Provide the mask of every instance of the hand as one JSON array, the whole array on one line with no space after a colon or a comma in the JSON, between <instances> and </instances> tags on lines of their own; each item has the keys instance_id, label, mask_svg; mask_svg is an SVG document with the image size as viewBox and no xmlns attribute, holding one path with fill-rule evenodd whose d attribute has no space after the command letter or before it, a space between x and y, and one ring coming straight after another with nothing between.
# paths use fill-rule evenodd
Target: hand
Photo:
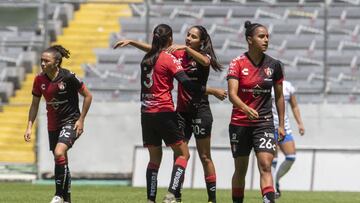
<instances>
[{"instance_id":1,"label":"hand","mask_svg":"<svg viewBox=\"0 0 360 203\"><path fill-rule=\"evenodd\" d=\"M24 139L26 142L30 142L31 141L31 137L32 129L31 128L27 128L25 134L24 135Z\"/></svg>"},{"instance_id":2,"label":"hand","mask_svg":"<svg viewBox=\"0 0 360 203\"><path fill-rule=\"evenodd\" d=\"M284 140L286 135L285 132L284 128L282 127L278 127L278 140L276 141L280 142Z\"/></svg>"},{"instance_id":3,"label":"hand","mask_svg":"<svg viewBox=\"0 0 360 203\"><path fill-rule=\"evenodd\" d=\"M76 137L79 137L83 132L83 128L84 124L83 120L79 120L81 119L77 120L74 126L74 130L76 130Z\"/></svg>"},{"instance_id":4,"label":"hand","mask_svg":"<svg viewBox=\"0 0 360 203\"><path fill-rule=\"evenodd\" d=\"M214 93L213 95L218 99L222 101L227 98L227 90L222 89L218 88L214 88Z\"/></svg>"},{"instance_id":5,"label":"hand","mask_svg":"<svg viewBox=\"0 0 360 203\"><path fill-rule=\"evenodd\" d=\"M301 136L303 136L305 132L305 130L303 124L299 124L301 125L298 125L299 132Z\"/></svg>"},{"instance_id":6,"label":"hand","mask_svg":"<svg viewBox=\"0 0 360 203\"><path fill-rule=\"evenodd\" d=\"M131 42L131 40L121 40L117 42L113 48L114 49L118 48L118 47L122 48L120 47L124 47L130 44Z\"/></svg>"},{"instance_id":7,"label":"hand","mask_svg":"<svg viewBox=\"0 0 360 203\"><path fill-rule=\"evenodd\" d=\"M258 112L255 110L249 107L247 107L244 112L247 116L249 120L251 120L258 119L259 117Z\"/></svg>"},{"instance_id":8,"label":"hand","mask_svg":"<svg viewBox=\"0 0 360 203\"><path fill-rule=\"evenodd\" d=\"M187 46L185 45L180 45L175 44L171 45L171 46L167 48L166 52L171 53L177 50L182 50L186 49Z\"/></svg>"}]
</instances>

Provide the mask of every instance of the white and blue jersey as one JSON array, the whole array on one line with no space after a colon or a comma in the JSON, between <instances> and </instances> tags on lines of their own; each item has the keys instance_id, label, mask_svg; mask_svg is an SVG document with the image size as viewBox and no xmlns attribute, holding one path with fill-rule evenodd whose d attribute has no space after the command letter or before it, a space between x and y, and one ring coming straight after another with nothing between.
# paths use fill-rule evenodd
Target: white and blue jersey
<instances>
[{"instance_id":1,"label":"white and blue jersey","mask_svg":"<svg viewBox=\"0 0 360 203\"><path fill-rule=\"evenodd\" d=\"M289 119L288 110L289 112L290 99L293 94L294 96L295 90L295 89L290 82L286 81L283 81L283 93L285 102L285 106L284 125L285 130L284 128L286 134L286 138L284 139L288 139L287 138L292 140L292 136L291 136L292 132ZM271 93L272 97L272 108L274 124L275 129L277 129L279 126L279 122L278 115L275 102L275 97L274 90L273 88Z\"/></svg>"}]
</instances>

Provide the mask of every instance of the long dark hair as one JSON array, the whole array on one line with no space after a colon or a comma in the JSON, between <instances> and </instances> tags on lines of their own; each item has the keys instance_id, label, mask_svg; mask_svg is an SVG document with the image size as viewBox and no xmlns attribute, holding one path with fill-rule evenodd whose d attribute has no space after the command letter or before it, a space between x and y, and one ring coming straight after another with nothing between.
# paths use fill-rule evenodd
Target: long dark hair
<instances>
[{"instance_id":1,"label":"long dark hair","mask_svg":"<svg viewBox=\"0 0 360 203\"><path fill-rule=\"evenodd\" d=\"M55 58L56 64L57 62L57 67L61 67L62 62L62 58L64 57L66 58L70 58L70 51L64 48L63 46L59 45L53 45L45 50L44 52L48 52L53 54Z\"/></svg>"},{"instance_id":2,"label":"long dark hair","mask_svg":"<svg viewBox=\"0 0 360 203\"><path fill-rule=\"evenodd\" d=\"M217 60L217 58L214 51L212 43L211 38L207 31L203 26L199 25L195 25L190 28L197 28L200 32L200 40L203 41L202 46L201 44L200 50L201 52L207 54L211 57L210 64L212 68L216 71L222 71L223 67L222 66Z\"/></svg>"},{"instance_id":3,"label":"long dark hair","mask_svg":"<svg viewBox=\"0 0 360 203\"><path fill-rule=\"evenodd\" d=\"M159 56L160 52L168 46L170 41L172 37L172 29L169 25L165 24L158 24L160 25L156 26L153 32L153 36L151 50L147 53L145 55L141 63L141 67L149 67L149 68L154 66Z\"/></svg>"}]
</instances>

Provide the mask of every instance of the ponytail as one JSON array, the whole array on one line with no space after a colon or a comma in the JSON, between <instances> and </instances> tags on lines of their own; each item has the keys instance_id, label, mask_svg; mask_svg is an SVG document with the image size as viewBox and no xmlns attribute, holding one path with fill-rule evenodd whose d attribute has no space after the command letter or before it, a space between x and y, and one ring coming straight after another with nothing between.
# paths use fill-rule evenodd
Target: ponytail
<instances>
[{"instance_id":1,"label":"ponytail","mask_svg":"<svg viewBox=\"0 0 360 203\"><path fill-rule=\"evenodd\" d=\"M141 63L141 67L148 67L151 69L155 64L159 56L161 51L167 48L168 44L172 37L172 30L170 26L166 24L161 24L157 26L156 26L153 32L153 36L151 50L147 53L145 55Z\"/></svg>"},{"instance_id":2,"label":"ponytail","mask_svg":"<svg viewBox=\"0 0 360 203\"><path fill-rule=\"evenodd\" d=\"M62 60L63 57L68 59L69 57L70 59L70 51L64 48L63 46L59 45L54 45L50 47L45 50L44 52L49 52L54 54L55 59L57 62L57 66L61 68Z\"/></svg>"}]
</instances>

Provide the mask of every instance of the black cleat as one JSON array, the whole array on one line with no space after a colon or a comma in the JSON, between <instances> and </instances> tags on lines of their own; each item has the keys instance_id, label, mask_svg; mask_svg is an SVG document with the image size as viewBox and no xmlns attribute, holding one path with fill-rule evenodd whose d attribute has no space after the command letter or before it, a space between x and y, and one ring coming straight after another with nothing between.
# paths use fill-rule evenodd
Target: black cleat
<instances>
[{"instance_id":1,"label":"black cleat","mask_svg":"<svg viewBox=\"0 0 360 203\"><path fill-rule=\"evenodd\" d=\"M277 199L281 197L281 193L279 184L277 181L276 186L275 199Z\"/></svg>"}]
</instances>

